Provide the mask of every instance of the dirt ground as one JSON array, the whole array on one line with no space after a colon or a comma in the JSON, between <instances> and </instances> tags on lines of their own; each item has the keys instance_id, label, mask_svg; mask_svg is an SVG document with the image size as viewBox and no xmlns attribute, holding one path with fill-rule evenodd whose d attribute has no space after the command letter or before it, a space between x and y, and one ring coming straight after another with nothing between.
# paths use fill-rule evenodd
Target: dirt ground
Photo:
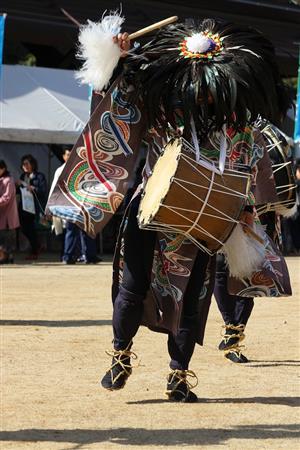
<instances>
[{"instance_id":1,"label":"dirt ground","mask_svg":"<svg viewBox=\"0 0 300 450\"><path fill-rule=\"evenodd\" d=\"M245 354L252 360L249 364L235 365L226 360L217 349L220 338L221 318L213 301L208 323L205 346L196 349L191 366L200 379L195 391L199 397L198 404L176 404L167 402L164 397L168 362L166 347L166 336L141 328L135 340L134 349L141 359L139 367L135 369L124 390L113 393L103 390L99 385L99 380L106 370L110 359L104 352L111 347L111 304L110 297L111 261L94 266L67 266L40 261L29 265L18 264L1 268L1 441L0 448L12 450L123 449L151 448L252 449L300 449L299 430L299 342L300 258L290 257L288 261L294 292L293 297L280 299L257 299L247 330Z\"/></svg>"}]
</instances>

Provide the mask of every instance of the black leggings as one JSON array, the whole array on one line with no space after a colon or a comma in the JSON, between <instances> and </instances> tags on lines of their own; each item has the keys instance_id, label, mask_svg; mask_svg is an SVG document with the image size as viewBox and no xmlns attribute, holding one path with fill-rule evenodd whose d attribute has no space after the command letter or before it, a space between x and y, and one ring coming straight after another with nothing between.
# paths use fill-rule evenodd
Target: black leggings
<instances>
[{"instance_id":1,"label":"black leggings","mask_svg":"<svg viewBox=\"0 0 300 450\"><path fill-rule=\"evenodd\" d=\"M184 296L183 301L183 309L180 327L177 336L169 333L168 340L168 350L171 358L170 367L174 369L184 370L188 369L189 363L194 351L194 349L200 325L201 310L203 303L199 299L204 282L209 258L207 254L199 250L196 258L194 264Z\"/></svg>"},{"instance_id":2,"label":"black leggings","mask_svg":"<svg viewBox=\"0 0 300 450\"><path fill-rule=\"evenodd\" d=\"M118 350L125 349L137 332L142 320L143 310L143 303L151 281L151 271L156 240L156 232L140 230L138 226L136 217L139 203L139 197L132 202L128 216L128 220L124 235L124 255L123 278L119 291L114 303L113 317L114 347ZM183 310L179 332L176 336L169 333L168 340L168 348L171 359L170 368L183 370L187 369L194 350L199 320L199 297L204 282L205 272L208 262L208 256L199 251L190 277L183 301Z\"/></svg>"},{"instance_id":3,"label":"black leggings","mask_svg":"<svg viewBox=\"0 0 300 450\"><path fill-rule=\"evenodd\" d=\"M227 286L228 278L229 273L225 263L224 257L218 254L217 261L217 265L215 282L214 295L216 299L219 310L226 325L230 325L228 324L237 325L242 324L246 325L251 314L254 304L253 298L243 297L229 294Z\"/></svg>"}]
</instances>

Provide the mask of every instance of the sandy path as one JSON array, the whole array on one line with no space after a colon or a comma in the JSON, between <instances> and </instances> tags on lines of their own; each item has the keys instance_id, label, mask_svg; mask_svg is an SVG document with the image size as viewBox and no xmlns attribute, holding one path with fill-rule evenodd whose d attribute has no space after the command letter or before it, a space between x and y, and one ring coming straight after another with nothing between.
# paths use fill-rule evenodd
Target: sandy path
<instances>
[{"instance_id":1,"label":"sandy path","mask_svg":"<svg viewBox=\"0 0 300 450\"><path fill-rule=\"evenodd\" d=\"M164 399L165 378L168 372L168 361L165 336L141 328L135 342L135 350L141 358L141 367L136 368L125 389L116 393L108 392L99 387L98 380L107 368L108 358L103 351L111 346L111 312L110 293L111 263L102 263L97 266L63 266L56 264L17 265L1 269L1 382L1 449L20 450L89 449L182 448L279 449L283 448L294 449L300 448L299 433L299 342L300 258L288 258L293 284L294 296L287 299L258 299L247 329L246 353L252 362L246 365L235 365L225 360L217 349L220 334L221 318L213 302L208 324L205 347L197 347L190 367L199 375L199 385L195 390L200 398L199 403L193 405L168 403Z\"/></svg>"}]
</instances>

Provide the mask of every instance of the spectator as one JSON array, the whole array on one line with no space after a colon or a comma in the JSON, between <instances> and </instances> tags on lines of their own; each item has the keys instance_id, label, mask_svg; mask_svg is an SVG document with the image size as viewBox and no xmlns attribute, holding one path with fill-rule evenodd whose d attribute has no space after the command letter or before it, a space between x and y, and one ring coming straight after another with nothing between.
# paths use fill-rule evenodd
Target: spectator
<instances>
[{"instance_id":1,"label":"spectator","mask_svg":"<svg viewBox=\"0 0 300 450\"><path fill-rule=\"evenodd\" d=\"M57 235L62 234L63 238L62 245L62 260L64 264L75 264L76 261L83 262L87 264L94 264L101 261L101 259L97 257L96 250L96 241L88 236L84 231L79 229L75 224L53 217L53 227ZM64 162L55 172L52 184L50 189L49 196L50 197L59 178L72 151L67 147L63 148L62 157ZM77 250L80 245L81 251ZM77 260L78 253L80 253L80 256Z\"/></svg>"},{"instance_id":2,"label":"spectator","mask_svg":"<svg viewBox=\"0 0 300 450\"><path fill-rule=\"evenodd\" d=\"M16 195L15 184L13 179L8 172L6 164L4 160L0 160L0 264L11 263L13 262L13 250L15 246L15 234L14 230L19 227L19 220L16 199Z\"/></svg>"},{"instance_id":3,"label":"spectator","mask_svg":"<svg viewBox=\"0 0 300 450\"><path fill-rule=\"evenodd\" d=\"M53 180L50 188L49 195L49 199L51 195L59 178L59 177L63 171L65 165L69 158L71 153L71 149L68 147L64 147L62 151L61 158L62 156L63 161L64 161L62 165L57 168L54 174Z\"/></svg>"},{"instance_id":4,"label":"spectator","mask_svg":"<svg viewBox=\"0 0 300 450\"><path fill-rule=\"evenodd\" d=\"M83 230L80 230L80 236L81 256L76 260L79 262L83 262L86 264L97 264L97 263L102 261L102 259L97 256L97 251L96 238L92 238L87 235Z\"/></svg>"},{"instance_id":5,"label":"spectator","mask_svg":"<svg viewBox=\"0 0 300 450\"><path fill-rule=\"evenodd\" d=\"M75 264L77 260L79 262L83 262L86 264L96 264L102 261L102 259L97 257L96 240L90 237L74 223L68 222L66 224L65 244L64 247L63 264ZM77 259L78 253L78 247L80 244L80 255Z\"/></svg>"},{"instance_id":6,"label":"spectator","mask_svg":"<svg viewBox=\"0 0 300 450\"><path fill-rule=\"evenodd\" d=\"M52 231L54 231L56 235L56 236L60 236L61 240L61 259L62 259L64 252L64 244L66 228L66 221L54 216L52 218ZM71 149L68 147L64 147L61 156L63 160L63 164L56 169L50 189L48 198L51 198L50 197L63 170L67 161L68 160L71 153Z\"/></svg>"},{"instance_id":7,"label":"spectator","mask_svg":"<svg viewBox=\"0 0 300 450\"><path fill-rule=\"evenodd\" d=\"M38 241L36 226L44 212L47 198L47 185L45 177L41 172L38 172L38 165L36 160L32 155L28 154L22 157L21 162L21 167L22 173L20 179L16 182L20 189L23 189L19 210L21 226L22 231L29 241L31 248L31 252L25 259L32 260L37 259L40 248ZM32 199L33 207L29 212L25 205L25 194L32 193Z\"/></svg>"}]
</instances>

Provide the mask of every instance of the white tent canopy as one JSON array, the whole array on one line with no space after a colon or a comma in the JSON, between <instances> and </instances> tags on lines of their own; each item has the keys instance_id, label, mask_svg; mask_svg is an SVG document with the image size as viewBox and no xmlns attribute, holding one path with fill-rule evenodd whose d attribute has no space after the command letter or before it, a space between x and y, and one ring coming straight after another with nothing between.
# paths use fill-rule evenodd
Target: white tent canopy
<instances>
[{"instance_id":1,"label":"white tent canopy","mask_svg":"<svg viewBox=\"0 0 300 450\"><path fill-rule=\"evenodd\" d=\"M0 81L0 141L63 144L74 144L88 119L89 113L88 86L80 86L74 75L74 71L35 67L2 65Z\"/></svg>"}]
</instances>

